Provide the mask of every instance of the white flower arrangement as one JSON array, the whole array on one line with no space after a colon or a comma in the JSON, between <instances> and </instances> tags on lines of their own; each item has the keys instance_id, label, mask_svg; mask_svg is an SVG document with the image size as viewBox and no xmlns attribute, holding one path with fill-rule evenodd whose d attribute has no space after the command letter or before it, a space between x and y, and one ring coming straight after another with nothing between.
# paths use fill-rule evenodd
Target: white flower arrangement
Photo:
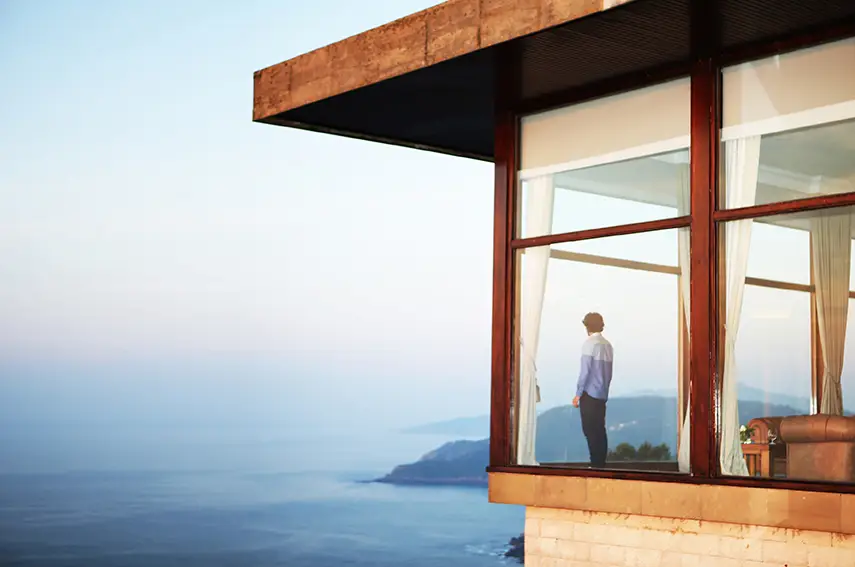
<instances>
[{"instance_id":1,"label":"white flower arrangement","mask_svg":"<svg viewBox=\"0 0 855 567\"><path fill-rule=\"evenodd\" d=\"M743 444L748 444L752 443L751 437L755 429L746 427L745 425L741 425L739 431L740 439Z\"/></svg>"}]
</instances>

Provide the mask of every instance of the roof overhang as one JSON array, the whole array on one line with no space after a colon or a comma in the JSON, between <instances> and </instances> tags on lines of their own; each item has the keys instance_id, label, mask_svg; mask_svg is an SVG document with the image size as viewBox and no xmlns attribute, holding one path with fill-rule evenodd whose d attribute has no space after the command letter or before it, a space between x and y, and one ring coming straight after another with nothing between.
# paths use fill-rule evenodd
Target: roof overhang
<instances>
[{"instance_id":1,"label":"roof overhang","mask_svg":"<svg viewBox=\"0 0 855 567\"><path fill-rule=\"evenodd\" d=\"M493 159L494 102L499 69L511 67L516 78L507 94L518 110L544 107L568 92L591 86L626 83L620 79L634 78L640 83L687 72L689 63L697 54L697 36L713 32L716 53L725 53L823 27L851 25L855 16L855 0L607 0L451 0L418 13L254 73L253 121L336 134L486 160ZM698 18L698 5L704 5L705 17Z\"/></svg>"}]
</instances>

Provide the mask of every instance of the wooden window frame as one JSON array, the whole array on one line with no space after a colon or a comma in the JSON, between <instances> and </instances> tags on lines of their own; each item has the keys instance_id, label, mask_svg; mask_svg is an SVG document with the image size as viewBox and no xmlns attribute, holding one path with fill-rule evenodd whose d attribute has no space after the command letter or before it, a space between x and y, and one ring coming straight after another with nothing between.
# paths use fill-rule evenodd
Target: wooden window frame
<instances>
[{"instance_id":1,"label":"wooden window frame","mask_svg":"<svg viewBox=\"0 0 855 567\"><path fill-rule=\"evenodd\" d=\"M850 484L782 479L724 476L719 472L720 404L720 380L717 363L722 360L719 306L718 226L729 221L855 205L855 193L828 195L734 209L718 208L722 67L855 36L855 27L850 23L810 30L776 40L728 51L716 50L711 15L698 9L693 15L693 21L704 22L704 32L693 38L693 60L648 72L614 79L518 105L513 98L519 79L518 55L509 44L499 52L496 77L495 142L495 176L491 383L490 458L489 472L607 478L855 494L855 483ZM516 251L529 247L688 227L691 231L691 286L689 404L691 428L690 453L691 473L685 474L650 471L585 469L514 465L516 430L512 413L516 390L513 327L518 301ZM690 216L527 238L514 238L519 212L517 205L521 116L650 86L687 75L691 76ZM750 277L750 284L813 293L813 287ZM817 404L815 359L812 405ZM813 346L813 359L820 357L817 346Z\"/></svg>"}]
</instances>

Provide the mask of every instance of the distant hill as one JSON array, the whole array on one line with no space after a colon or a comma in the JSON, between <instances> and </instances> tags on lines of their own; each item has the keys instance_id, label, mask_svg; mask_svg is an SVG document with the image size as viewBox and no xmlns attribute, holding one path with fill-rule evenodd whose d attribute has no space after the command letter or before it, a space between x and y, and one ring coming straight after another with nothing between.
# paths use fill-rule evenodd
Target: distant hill
<instances>
[{"instance_id":1,"label":"distant hill","mask_svg":"<svg viewBox=\"0 0 855 567\"><path fill-rule=\"evenodd\" d=\"M457 441L446 444L428 453L414 463L399 466L378 481L395 484L440 484L487 485L486 469L489 459L489 439L482 439L477 441ZM654 445L667 444L676 456L676 433L677 429L676 397L649 396L617 397L609 401L607 419L610 448L624 442L636 446L646 441ZM582 430L577 408L562 406L548 410L539 416L536 446L536 457L539 462L585 462L588 458L587 446ZM805 413L789 405L769 404L751 400L740 400L740 423L744 424L756 417L795 415Z\"/></svg>"},{"instance_id":2,"label":"distant hill","mask_svg":"<svg viewBox=\"0 0 855 567\"><path fill-rule=\"evenodd\" d=\"M435 422L409 427L401 430L402 433L409 434L450 435L459 436L465 438L480 438L485 436L489 436L490 422L490 415L480 415L482 416L465 417L442 421ZM538 416L549 410L538 409Z\"/></svg>"},{"instance_id":3,"label":"distant hill","mask_svg":"<svg viewBox=\"0 0 855 567\"><path fill-rule=\"evenodd\" d=\"M415 434L423 434L450 435L462 437L483 437L489 435L490 419L488 415L460 418L444 421L430 423L404 429L402 433Z\"/></svg>"},{"instance_id":4,"label":"distant hill","mask_svg":"<svg viewBox=\"0 0 855 567\"><path fill-rule=\"evenodd\" d=\"M778 392L772 392L740 383L739 392L739 397L740 401L751 401L776 405L781 406L788 406L794 408L800 412L805 413L809 411L809 399ZM662 389L658 390L641 390L633 392L629 395L631 397L644 396L669 397L676 398L676 391L673 389Z\"/></svg>"},{"instance_id":5,"label":"distant hill","mask_svg":"<svg viewBox=\"0 0 855 567\"><path fill-rule=\"evenodd\" d=\"M810 402L809 398L802 398L782 393L772 392L768 392L762 389L749 386L744 384L739 386L739 399L741 400L772 404L780 406L788 406L796 409L798 413L805 413L809 412Z\"/></svg>"},{"instance_id":6,"label":"distant hill","mask_svg":"<svg viewBox=\"0 0 855 567\"><path fill-rule=\"evenodd\" d=\"M413 434L428 434L456 436L462 438L477 438L489 436L489 415L465 417L419 425L403 429L402 433ZM745 385L740 385L740 400L746 402L756 402L768 407L783 406L794 408L796 413L807 413L809 409L809 404L808 400L782 393L771 392ZM627 396L615 397L612 402L623 399L650 398L672 398L672 407L676 398L675 390L643 390L635 392ZM538 415L542 415L565 406L561 406L550 410L540 410ZM613 411L613 405L610 401L609 412ZM772 415L767 412L762 415Z\"/></svg>"},{"instance_id":7,"label":"distant hill","mask_svg":"<svg viewBox=\"0 0 855 567\"><path fill-rule=\"evenodd\" d=\"M420 484L437 485L444 484L486 486L487 482L486 466L489 461L489 441L485 439L477 441L457 441L448 443L425 455L418 462L397 466L390 474L376 481L393 484Z\"/></svg>"},{"instance_id":8,"label":"distant hill","mask_svg":"<svg viewBox=\"0 0 855 567\"><path fill-rule=\"evenodd\" d=\"M665 443L671 448L673 455L677 454L676 442L677 422L676 397L639 396L635 397L619 397L608 401L607 424L610 448L622 443L628 443L637 446L646 441L654 445ZM562 406L544 413L538 420L536 456L539 462L571 462L588 461L587 443L582 432L578 409L568 406ZM795 415L802 412L790 406L764 403L742 399L739 404L740 423L744 424L756 417Z\"/></svg>"}]
</instances>

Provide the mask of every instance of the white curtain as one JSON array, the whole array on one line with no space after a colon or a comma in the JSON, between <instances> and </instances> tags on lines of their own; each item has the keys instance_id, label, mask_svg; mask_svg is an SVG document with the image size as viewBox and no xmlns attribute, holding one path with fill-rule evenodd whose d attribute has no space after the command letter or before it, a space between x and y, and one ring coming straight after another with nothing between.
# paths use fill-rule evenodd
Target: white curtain
<instances>
[{"instance_id":1,"label":"white curtain","mask_svg":"<svg viewBox=\"0 0 855 567\"><path fill-rule=\"evenodd\" d=\"M525 249L521 299L522 303L520 333L521 369L518 418L519 422L517 456L517 462L521 465L536 465L535 450L538 393L536 361L541 322L541 317L546 286L550 249L549 245ZM532 235L542 235L551 233L554 202L554 188L552 174L529 180L526 193L525 208L526 233Z\"/></svg>"},{"instance_id":2,"label":"white curtain","mask_svg":"<svg viewBox=\"0 0 855 567\"><path fill-rule=\"evenodd\" d=\"M850 212L847 208L842 211L828 211L811 220L813 270L816 289L816 309L824 368L820 412L824 414L843 415L841 383L848 315L852 232Z\"/></svg>"},{"instance_id":3,"label":"white curtain","mask_svg":"<svg viewBox=\"0 0 855 567\"><path fill-rule=\"evenodd\" d=\"M752 224L751 218L725 223L726 316L725 323L725 354L722 395L722 420L720 462L722 474L747 476L748 472L743 453L739 432L740 426L738 406L738 381L735 348L739 326L748 264ZM761 140L759 136L751 136L726 142L725 149L726 173L726 203L728 208L749 206L755 203L759 166Z\"/></svg>"},{"instance_id":4,"label":"white curtain","mask_svg":"<svg viewBox=\"0 0 855 567\"><path fill-rule=\"evenodd\" d=\"M678 451L678 460L679 472L690 473L690 418L688 401L689 393L684 386L686 382L684 374L685 364L685 358L689 356L689 342L681 340L678 361L680 385L678 389L678 403L683 410L683 418L680 427ZM680 269L679 282L682 311L679 315L684 318L684 328L688 334L690 318L690 232L688 228L678 229L678 264ZM680 178L678 190L678 216L690 215L690 195L689 164L681 165Z\"/></svg>"}]
</instances>

